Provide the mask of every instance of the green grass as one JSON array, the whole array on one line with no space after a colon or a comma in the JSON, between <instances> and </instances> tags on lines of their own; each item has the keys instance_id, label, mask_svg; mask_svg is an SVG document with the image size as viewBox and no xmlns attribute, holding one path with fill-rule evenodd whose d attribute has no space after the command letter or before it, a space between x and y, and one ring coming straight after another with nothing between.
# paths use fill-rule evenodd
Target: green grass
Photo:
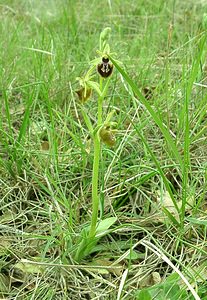
<instances>
[{"instance_id":1,"label":"green grass","mask_svg":"<svg viewBox=\"0 0 207 300\"><path fill-rule=\"evenodd\" d=\"M206 272L207 237L206 232L207 155L206 140L207 127L206 114L207 109L206 20L207 4L202 0L168 1L161 0L129 1L110 1L34 0L10 1L2 0L0 4L0 30L1 34L0 55L0 262L0 299L122 299L148 300L207 299ZM91 223L92 211L92 191L93 145L85 121L88 116L95 128L97 112L97 97L95 92L84 106L85 116L75 94L79 87L76 78L84 75L89 68L90 63L97 55L100 33L106 27L112 27L110 45L114 70L103 106L103 120L114 109L113 121L117 123L116 144L113 148L102 144L99 174L100 209L99 216L102 220L96 232L96 239L87 255L77 262L78 248ZM93 80L99 81L98 73Z\"/></svg>"}]
</instances>

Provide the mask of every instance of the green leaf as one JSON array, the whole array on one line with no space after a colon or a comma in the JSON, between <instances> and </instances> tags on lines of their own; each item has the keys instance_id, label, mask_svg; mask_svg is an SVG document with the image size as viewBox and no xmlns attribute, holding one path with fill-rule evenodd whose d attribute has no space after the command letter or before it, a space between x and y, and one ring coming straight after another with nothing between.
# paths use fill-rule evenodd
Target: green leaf
<instances>
[{"instance_id":1,"label":"green leaf","mask_svg":"<svg viewBox=\"0 0 207 300\"><path fill-rule=\"evenodd\" d=\"M90 119L85 111L83 107L81 107L81 112L84 119L86 125L88 129L91 136L93 136L93 126Z\"/></svg>"},{"instance_id":2,"label":"green leaf","mask_svg":"<svg viewBox=\"0 0 207 300\"><path fill-rule=\"evenodd\" d=\"M194 224L207 226L207 220L194 218L192 217L188 217L187 219L189 222Z\"/></svg>"},{"instance_id":3,"label":"green leaf","mask_svg":"<svg viewBox=\"0 0 207 300\"><path fill-rule=\"evenodd\" d=\"M117 220L117 217L109 217L111 218L107 218L101 221L100 222L96 230L96 236L99 235L99 236L105 233L105 231L109 229Z\"/></svg>"},{"instance_id":4,"label":"green leaf","mask_svg":"<svg viewBox=\"0 0 207 300\"><path fill-rule=\"evenodd\" d=\"M130 260L136 260L140 258L140 254L136 251L135 250L131 250L129 254L125 257L125 259Z\"/></svg>"},{"instance_id":5,"label":"green leaf","mask_svg":"<svg viewBox=\"0 0 207 300\"><path fill-rule=\"evenodd\" d=\"M24 273L31 274L42 273L43 271L43 267L39 265L34 263L30 263L29 261L23 259L19 261L14 267L15 269L19 269L20 270Z\"/></svg>"},{"instance_id":6,"label":"green leaf","mask_svg":"<svg viewBox=\"0 0 207 300\"><path fill-rule=\"evenodd\" d=\"M149 153L157 168L162 178L165 185L166 189L167 190L178 213L179 213L179 208L177 204L177 200L175 198L169 183L162 169L158 160L151 149L147 141L144 137L139 131L137 128L136 123L135 125L133 121L132 123L137 133L141 139L142 141L145 145ZM171 221L178 226L180 226L179 222L174 218L174 219L168 214L167 210L163 210L170 218Z\"/></svg>"},{"instance_id":7,"label":"green leaf","mask_svg":"<svg viewBox=\"0 0 207 300\"><path fill-rule=\"evenodd\" d=\"M74 257L77 262L78 262L85 257L91 253L96 245L98 240L97 238L89 237L88 236L88 228L86 228L82 230L82 236L79 241L79 244Z\"/></svg>"},{"instance_id":8,"label":"green leaf","mask_svg":"<svg viewBox=\"0 0 207 300\"><path fill-rule=\"evenodd\" d=\"M180 226L179 222L178 222L171 212L165 207L162 207L163 212L166 214L166 215L171 221L175 226Z\"/></svg>"},{"instance_id":9,"label":"green leaf","mask_svg":"<svg viewBox=\"0 0 207 300\"><path fill-rule=\"evenodd\" d=\"M33 94L31 94L28 100L26 109L25 110L24 117L19 131L18 142L22 144L22 139L26 137L25 136L27 131L28 123L29 125L30 110L33 103Z\"/></svg>"},{"instance_id":10,"label":"green leaf","mask_svg":"<svg viewBox=\"0 0 207 300\"><path fill-rule=\"evenodd\" d=\"M109 113L108 114L104 123L106 124L106 125L110 123L110 119L111 120L113 116L116 111L114 110L113 110Z\"/></svg>"},{"instance_id":11,"label":"green leaf","mask_svg":"<svg viewBox=\"0 0 207 300\"><path fill-rule=\"evenodd\" d=\"M147 289L144 289L142 290L138 293L137 300L152 300L152 298L150 294Z\"/></svg>"},{"instance_id":12,"label":"green leaf","mask_svg":"<svg viewBox=\"0 0 207 300\"><path fill-rule=\"evenodd\" d=\"M158 126L163 134L164 137L167 142L169 147L174 155L180 166L183 168L183 161L181 156L176 146L172 137L169 132L166 128L162 121L159 117L157 113L150 104L145 98L140 91L136 84L118 63L110 55L109 57L110 59L114 65L129 85L134 93L139 99L139 101L143 104L150 114L154 121Z\"/></svg>"}]
</instances>

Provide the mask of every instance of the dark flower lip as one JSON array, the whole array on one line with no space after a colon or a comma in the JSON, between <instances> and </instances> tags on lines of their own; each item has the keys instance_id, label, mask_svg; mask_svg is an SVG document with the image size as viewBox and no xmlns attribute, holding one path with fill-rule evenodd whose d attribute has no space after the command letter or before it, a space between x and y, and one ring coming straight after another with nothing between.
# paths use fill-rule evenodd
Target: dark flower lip
<instances>
[{"instance_id":1,"label":"dark flower lip","mask_svg":"<svg viewBox=\"0 0 207 300\"><path fill-rule=\"evenodd\" d=\"M98 73L104 78L108 78L112 73L113 71L113 64L109 62L109 59L105 57L102 58L102 63L98 64L97 69Z\"/></svg>"}]
</instances>

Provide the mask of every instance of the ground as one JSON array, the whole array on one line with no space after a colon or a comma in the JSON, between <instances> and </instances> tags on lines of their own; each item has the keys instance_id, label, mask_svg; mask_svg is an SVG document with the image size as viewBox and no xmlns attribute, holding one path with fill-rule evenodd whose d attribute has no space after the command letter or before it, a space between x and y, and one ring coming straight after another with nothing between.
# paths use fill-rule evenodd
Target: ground
<instances>
[{"instance_id":1,"label":"ground","mask_svg":"<svg viewBox=\"0 0 207 300\"><path fill-rule=\"evenodd\" d=\"M0 292L0 299L127 299L148 300L207 299L206 269L207 239L206 235L207 215L206 197L207 187L206 141L207 127L206 113L207 109L207 77L206 58L207 2L203 0L166 1L162 0L78 1L66 0L0 0L0 28L1 32L0 55ZM95 135L101 132L96 126L98 97L97 91L100 86L100 77L95 67L92 90L82 102L77 92L80 88L77 78L85 75L92 64L101 63L100 44L100 33L107 27L111 28L109 43L114 67L103 103L103 121L113 111L113 130L106 123L102 128L100 163L98 171L99 210L97 234L81 257L80 250L89 229L93 212L94 199L92 195L94 150L93 135L87 125L87 116L91 122ZM103 78L103 84L109 81Z\"/></svg>"}]
</instances>

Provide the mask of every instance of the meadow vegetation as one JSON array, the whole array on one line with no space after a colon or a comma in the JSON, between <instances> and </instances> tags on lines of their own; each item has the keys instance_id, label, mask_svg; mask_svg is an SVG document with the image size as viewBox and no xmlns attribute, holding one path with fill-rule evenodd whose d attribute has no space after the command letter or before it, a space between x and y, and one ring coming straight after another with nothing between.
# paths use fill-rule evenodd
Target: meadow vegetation
<instances>
[{"instance_id":1,"label":"meadow vegetation","mask_svg":"<svg viewBox=\"0 0 207 300\"><path fill-rule=\"evenodd\" d=\"M207 217L207 158L206 138L207 132L207 69L206 64L207 2L202 0L155 0L74 1L70 0L0 0L0 30L1 34L0 53L0 281L0 299L41 299L46 300L65 299L110 299L161 300L198 299L207 300ZM113 70L108 78L102 78L99 73L103 72L101 63Z\"/></svg>"}]
</instances>

